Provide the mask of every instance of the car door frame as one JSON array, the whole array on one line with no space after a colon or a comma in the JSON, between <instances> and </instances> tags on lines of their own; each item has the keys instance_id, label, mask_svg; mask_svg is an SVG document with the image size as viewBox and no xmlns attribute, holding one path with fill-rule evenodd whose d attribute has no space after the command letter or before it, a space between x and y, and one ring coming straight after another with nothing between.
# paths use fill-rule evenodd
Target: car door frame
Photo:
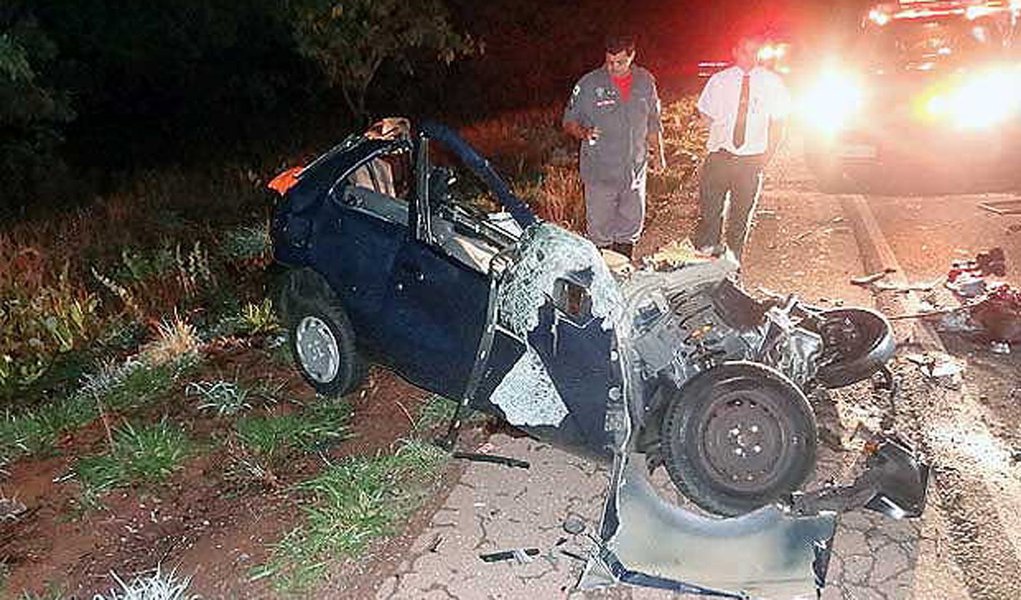
<instances>
[{"instance_id":1,"label":"car door frame","mask_svg":"<svg viewBox=\"0 0 1021 600\"><path fill-rule=\"evenodd\" d=\"M452 257L440 247L432 231L432 216L429 204L428 185L430 165L427 134L419 133L415 140L414 154L416 177L413 210L409 212L409 235L397 253L385 296L383 313L378 320L378 343L386 349L384 361L412 383L450 398L460 399L465 395L476 360L476 353L486 325L490 290L489 274L475 270Z\"/></svg>"},{"instance_id":2,"label":"car door frame","mask_svg":"<svg viewBox=\"0 0 1021 600\"><path fill-rule=\"evenodd\" d=\"M378 354L379 348L376 324L385 299L386 289L392 276L392 265L401 248L411 236L416 208L413 196L407 199L408 209L408 223L401 224L369 209L349 204L342 196L344 188L353 184L346 181L355 171L381 156L403 150L409 153L413 173L415 156L414 146L407 140L400 140L373 149L348 167L339 171L325 190L317 221L317 239L310 257L313 268L324 275L348 313L359 339L359 345L373 354ZM366 239L366 235L350 230L353 224L357 224L375 238L388 238L391 244L375 243ZM352 264L352 248L367 253L361 267ZM413 188L409 195L415 196Z\"/></svg>"}]
</instances>

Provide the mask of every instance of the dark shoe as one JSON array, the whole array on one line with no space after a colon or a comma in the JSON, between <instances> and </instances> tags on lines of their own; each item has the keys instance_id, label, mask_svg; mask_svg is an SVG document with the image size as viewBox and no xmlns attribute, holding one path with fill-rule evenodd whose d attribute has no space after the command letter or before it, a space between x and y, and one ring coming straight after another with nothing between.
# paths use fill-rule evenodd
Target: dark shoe
<instances>
[{"instance_id":1,"label":"dark shoe","mask_svg":"<svg viewBox=\"0 0 1021 600\"><path fill-rule=\"evenodd\" d=\"M612 250L627 257L629 260L633 258L634 243L614 243L611 247Z\"/></svg>"}]
</instances>

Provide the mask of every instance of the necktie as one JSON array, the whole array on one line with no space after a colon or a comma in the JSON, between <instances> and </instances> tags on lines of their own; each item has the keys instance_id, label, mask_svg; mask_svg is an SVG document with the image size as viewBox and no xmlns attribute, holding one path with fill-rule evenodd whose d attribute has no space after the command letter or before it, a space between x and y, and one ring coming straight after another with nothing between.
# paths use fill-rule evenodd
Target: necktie
<instances>
[{"instance_id":1,"label":"necktie","mask_svg":"<svg viewBox=\"0 0 1021 600\"><path fill-rule=\"evenodd\" d=\"M733 142L735 150L739 149L744 143L746 135L746 129L750 91L750 73L745 73L742 78L739 103L737 116L733 133Z\"/></svg>"}]
</instances>

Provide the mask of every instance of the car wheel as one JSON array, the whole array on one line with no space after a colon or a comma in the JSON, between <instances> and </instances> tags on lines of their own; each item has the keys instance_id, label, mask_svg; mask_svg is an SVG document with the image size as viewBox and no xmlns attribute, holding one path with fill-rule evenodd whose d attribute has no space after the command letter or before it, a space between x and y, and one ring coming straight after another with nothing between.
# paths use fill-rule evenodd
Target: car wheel
<instances>
[{"instance_id":1,"label":"car wheel","mask_svg":"<svg viewBox=\"0 0 1021 600\"><path fill-rule=\"evenodd\" d=\"M281 306L288 329L288 340L294 361L305 380L321 395L332 397L341 396L351 391L361 383L365 376L367 365L357 350L354 330L347 315L336 296L316 274L303 271L292 271L286 276L281 295Z\"/></svg>"},{"instance_id":2,"label":"car wheel","mask_svg":"<svg viewBox=\"0 0 1021 600\"><path fill-rule=\"evenodd\" d=\"M823 355L816 378L826 388L838 388L868 379L885 365L894 354L896 345L891 325L880 313L866 309L851 308L827 310L821 313L816 329L823 339Z\"/></svg>"},{"instance_id":3,"label":"car wheel","mask_svg":"<svg viewBox=\"0 0 1021 600\"><path fill-rule=\"evenodd\" d=\"M814 468L817 438L816 424L812 410L803 393L783 375L767 367L753 363L733 362L712 368L694 377L669 398L661 426L661 437L667 471L675 486L696 505L712 513L729 516L740 515L781 499L802 485Z\"/></svg>"}]
</instances>

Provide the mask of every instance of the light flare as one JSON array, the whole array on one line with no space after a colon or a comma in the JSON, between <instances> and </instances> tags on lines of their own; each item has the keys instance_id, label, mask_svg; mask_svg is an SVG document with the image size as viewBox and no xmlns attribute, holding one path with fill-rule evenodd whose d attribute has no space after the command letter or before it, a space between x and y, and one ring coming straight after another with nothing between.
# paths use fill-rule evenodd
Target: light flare
<instances>
[{"instance_id":1,"label":"light flare","mask_svg":"<svg viewBox=\"0 0 1021 600\"><path fill-rule=\"evenodd\" d=\"M1013 69L991 69L964 81L961 85L953 89L933 94L924 103L924 112L927 117L937 119L950 119L957 126L964 129L981 129L996 126L1006 121L1021 111L1021 70Z\"/></svg>"},{"instance_id":2,"label":"light flare","mask_svg":"<svg viewBox=\"0 0 1021 600\"><path fill-rule=\"evenodd\" d=\"M832 69L824 72L799 100L798 111L802 119L822 133L834 135L843 129L860 110L864 102L864 91L857 78L851 73L838 69Z\"/></svg>"}]
</instances>

